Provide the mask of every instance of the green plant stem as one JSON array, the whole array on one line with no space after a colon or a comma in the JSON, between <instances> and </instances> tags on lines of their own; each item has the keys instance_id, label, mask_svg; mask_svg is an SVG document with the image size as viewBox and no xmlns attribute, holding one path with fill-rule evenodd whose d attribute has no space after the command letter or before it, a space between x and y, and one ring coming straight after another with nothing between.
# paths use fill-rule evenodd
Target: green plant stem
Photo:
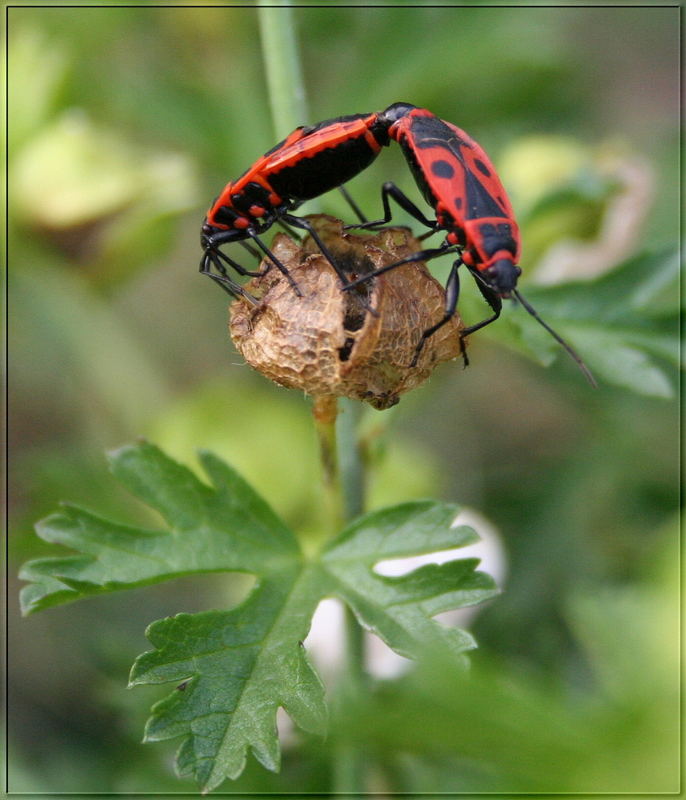
<instances>
[{"instance_id":1,"label":"green plant stem","mask_svg":"<svg viewBox=\"0 0 686 800\"><path fill-rule=\"evenodd\" d=\"M359 435L359 424L362 412L359 402L342 399L342 414L338 414L338 400L334 397L316 397L313 406L313 418L319 441L323 483L329 509L329 535L336 535L344 525L359 516L364 510L364 462ZM346 609L346 623L348 644L348 668L353 673L363 676L363 633L354 616Z\"/></svg>"},{"instance_id":2,"label":"green plant stem","mask_svg":"<svg viewBox=\"0 0 686 800\"><path fill-rule=\"evenodd\" d=\"M349 522L363 513L365 501L364 494L364 467L358 431L362 412L361 403L345 399L341 401L342 411L337 420L337 439L344 522ZM346 657L348 674L359 684L364 681L364 644L363 631L350 609L346 607L346 634L347 642Z\"/></svg>"},{"instance_id":3,"label":"green plant stem","mask_svg":"<svg viewBox=\"0 0 686 800\"><path fill-rule=\"evenodd\" d=\"M319 441L324 488L329 511L330 535L336 535L344 525L360 515L364 509L364 465L359 434L359 425L362 414L361 403L345 399L341 400L341 414L336 397L320 397L315 399L313 406L313 417ZM340 708L344 708L366 691L368 682L364 667L365 660L364 633L352 611L347 606L344 611L345 663L337 688L336 701ZM364 792L366 786L363 754L352 741L342 740L337 743L333 780L333 791L352 795Z\"/></svg>"},{"instance_id":4,"label":"green plant stem","mask_svg":"<svg viewBox=\"0 0 686 800\"><path fill-rule=\"evenodd\" d=\"M360 447L358 430L362 414L361 403L347 399L342 399L341 404L342 412L337 419L337 434L338 454L344 517L347 523L364 512L365 501L364 494L364 464Z\"/></svg>"},{"instance_id":5,"label":"green plant stem","mask_svg":"<svg viewBox=\"0 0 686 800\"><path fill-rule=\"evenodd\" d=\"M294 15L290 0L270 0L270 8L263 5L269 0L260 0L257 8L263 56L266 73L271 113L276 136L280 138L299 125L304 123L308 116L304 82L299 57Z\"/></svg>"},{"instance_id":6,"label":"green plant stem","mask_svg":"<svg viewBox=\"0 0 686 800\"><path fill-rule=\"evenodd\" d=\"M300 59L294 12L290 0L258 0L257 10L263 59L266 75L269 101L275 138L281 139L298 126L306 123L309 119L309 112L303 75ZM311 213L318 209L318 202L310 200L307 205Z\"/></svg>"},{"instance_id":7,"label":"green plant stem","mask_svg":"<svg viewBox=\"0 0 686 800\"><path fill-rule=\"evenodd\" d=\"M361 403L344 398L341 402L341 411L337 420L337 443L344 522L349 522L363 513L365 504L365 484L364 465L359 436L359 426L362 415ZM365 671L365 649L364 632L351 609L347 605L344 610L345 648L345 666L344 677L339 686L339 701L343 706L347 699L353 699L367 690L367 677ZM340 742L334 778L334 791L357 794L366 790L364 758L362 751L351 742Z\"/></svg>"},{"instance_id":8,"label":"green plant stem","mask_svg":"<svg viewBox=\"0 0 686 800\"><path fill-rule=\"evenodd\" d=\"M341 488L336 431L336 421L338 413L338 402L336 397L330 396L321 396L314 399L312 413L319 444L327 522L326 528L322 533L321 539L329 538L337 534L345 524L343 505L343 494Z\"/></svg>"},{"instance_id":9,"label":"green plant stem","mask_svg":"<svg viewBox=\"0 0 686 800\"><path fill-rule=\"evenodd\" d=\"M343 401L342 414L337 416L336 398L330 398L316 403L313 412L322 456L323 472L333 534L364 510L364 473L357 429L360 418L360 404L347 400ZM265 0L259 0L257 9L273 124L277 138L285 135L308 118L304 84L299 58L294 16L289 0L271 0L271 7L264 7ZM344 705L347 698L362 691L365 683L363 631L351 611L346 608L346 670L339 689L339 702ZM362 754L352 742L341 742L338 748L332 789L339 793L358 794L365 791L365 772Z\"/></svg>"}]
</instances>

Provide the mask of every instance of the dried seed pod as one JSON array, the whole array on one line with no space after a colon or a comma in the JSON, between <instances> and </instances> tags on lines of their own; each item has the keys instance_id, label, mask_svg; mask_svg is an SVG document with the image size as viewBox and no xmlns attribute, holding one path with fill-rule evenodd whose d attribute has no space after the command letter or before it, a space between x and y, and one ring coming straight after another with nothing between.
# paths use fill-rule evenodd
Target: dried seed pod
<instances>
[{"instance_id":1,"label":"dried seed pod","mask_svg":"<svg viewBox=\"0 0 686 800\"><path fill-rule=\"evenodd\" d=\"M287 268L303 295L299 298L282 274L274 268L244 287L261 301L256 306L241 298L232 303L230 329L233 342L249 364L280 385L300 389L312 396L344 396L367 401L379 410L397 404L399 396L426 381L436 364L459 356L461 321L457 315L425 342L416 365L411 365L422 332L443 317L446 293L422 263L408 263L359 285L355 291L343 292L334 269L308 239L302 245L279 233L272 243L272 251ZM325 215L314 215L309 218L339 264L352 279L402 259L422 248L405 228L388 228L373 236L345 233L341 222Z\"/></svg>"}]
</instances>

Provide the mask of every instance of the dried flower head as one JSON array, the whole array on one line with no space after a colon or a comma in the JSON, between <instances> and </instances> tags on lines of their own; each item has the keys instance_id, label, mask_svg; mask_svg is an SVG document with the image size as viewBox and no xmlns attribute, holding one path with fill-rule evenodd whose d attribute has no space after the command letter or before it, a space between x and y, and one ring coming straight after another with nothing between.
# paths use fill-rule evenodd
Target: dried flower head
<instances>
[{"instance_id":1,"label":"dried flower head","mask_svg":"<svg viewBox=\"0 0 686 800\"><path fill-rule=\"evenodd\" d=\"M244 286L259 302L256 306L241 298L232 303L230 329L234 343L249 364L280 385L300 389L312 396L344 396L367 401L379 410L397 404L399 396L424 382L437 364L460 355L460 329L464 326L457 315L426 341L415 365L411 366L422 332L443 317L446 293L422 263L408 263L365 282L352 291L342 292L337 273L309 239L300 245L284 234L277 234L271 248L298 285L302 296L298 297L283 274L273 267ZM325 215L314 215L309 218L343 270L353 279L402 259L422 248L406 228L387 228L374 236L345 233L341 222Z\"/></svg>"}]
</instances>

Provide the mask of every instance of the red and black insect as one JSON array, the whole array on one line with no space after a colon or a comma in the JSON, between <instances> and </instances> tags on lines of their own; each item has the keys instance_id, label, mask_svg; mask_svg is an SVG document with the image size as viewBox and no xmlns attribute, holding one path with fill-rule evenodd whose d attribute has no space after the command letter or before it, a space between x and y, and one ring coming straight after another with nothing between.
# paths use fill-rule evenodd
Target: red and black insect
<instances>
[{"instance_id":1,"label":"red and black insect","mask_svg":"<svg viewBox=\"0 0 686 800\"><path fill-rule=\"evenodd\" d=\"M459 253L447 280L445 314L437 324L423 332L415 354L415 363L426 340L454 315L459 297L458 267L463 263L473 276L480 291L493 313L490 317L463 330L461 334L463 338L495 321L500 316L503 298L515 297L522 305L572 356L591 383L596 385L592 375L577 353L542 319L516 288L521 269L518 265L521 249L520 234L509 199L493 165L483 149L465 132L456 126L440 119L427 110L404 104L396 104L396 120L388 128L388 135L399 143L422 195L435 211L436 219L430 221L394 183L385 183L382 188L384 219L350 227L373 227L390 222L392 215L389 202L390 197L410 215L434 231L447 231L445 241L440 247L421 251L408 258L351 282L344 288L349 289L365 280L409 261L422 261L452 252Z\"/></svg>"},{"instance_id":2,"label":"red and black insect","mask_svg":"<svg viewBox=\"0 0 686 800\"><path fill-rule=\"evenodd\" d=\"M405 104L393 104L383 112L350 115L324 121L312 126L300 127L257 160L242 176L227 185L209 210L202 226L201 243L204 252L199 271L210 276L232 295L247 296L241 286L228 275L227 265L241 275L255 275L220 250L221 245L238 241L255 255L255 251L246 244L250 239L291 282L295 291L299 293L287 270L259 237L277 221L307 231L336 270L343 284L347 279L309 222L292 214L303 202L344 184L371 164L383 147L389 144L388 128L404 113L412 107ZM345 193L359 219L366 219Z\"/></svg>"}]
</instances>

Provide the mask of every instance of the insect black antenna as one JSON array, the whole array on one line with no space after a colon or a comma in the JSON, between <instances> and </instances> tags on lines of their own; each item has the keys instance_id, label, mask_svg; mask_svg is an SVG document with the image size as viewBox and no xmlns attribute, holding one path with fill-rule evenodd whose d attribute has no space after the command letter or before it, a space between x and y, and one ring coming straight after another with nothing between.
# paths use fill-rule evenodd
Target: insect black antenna
<instances>
[{"instance_id":1,"label":"insect black antenna","mask_svg":"<svg viewBox=\"0 0 686 800\"><path fill-rule=\"evenodd\" d=\"M592 373L580 356L562 337L543 320L536 311L521 294L516 288L512 293L530 315L543 327L550 333L553 337L566 351L576 363L592 387L597 389L597 383Z\"/></svg>"}]
</instances>

